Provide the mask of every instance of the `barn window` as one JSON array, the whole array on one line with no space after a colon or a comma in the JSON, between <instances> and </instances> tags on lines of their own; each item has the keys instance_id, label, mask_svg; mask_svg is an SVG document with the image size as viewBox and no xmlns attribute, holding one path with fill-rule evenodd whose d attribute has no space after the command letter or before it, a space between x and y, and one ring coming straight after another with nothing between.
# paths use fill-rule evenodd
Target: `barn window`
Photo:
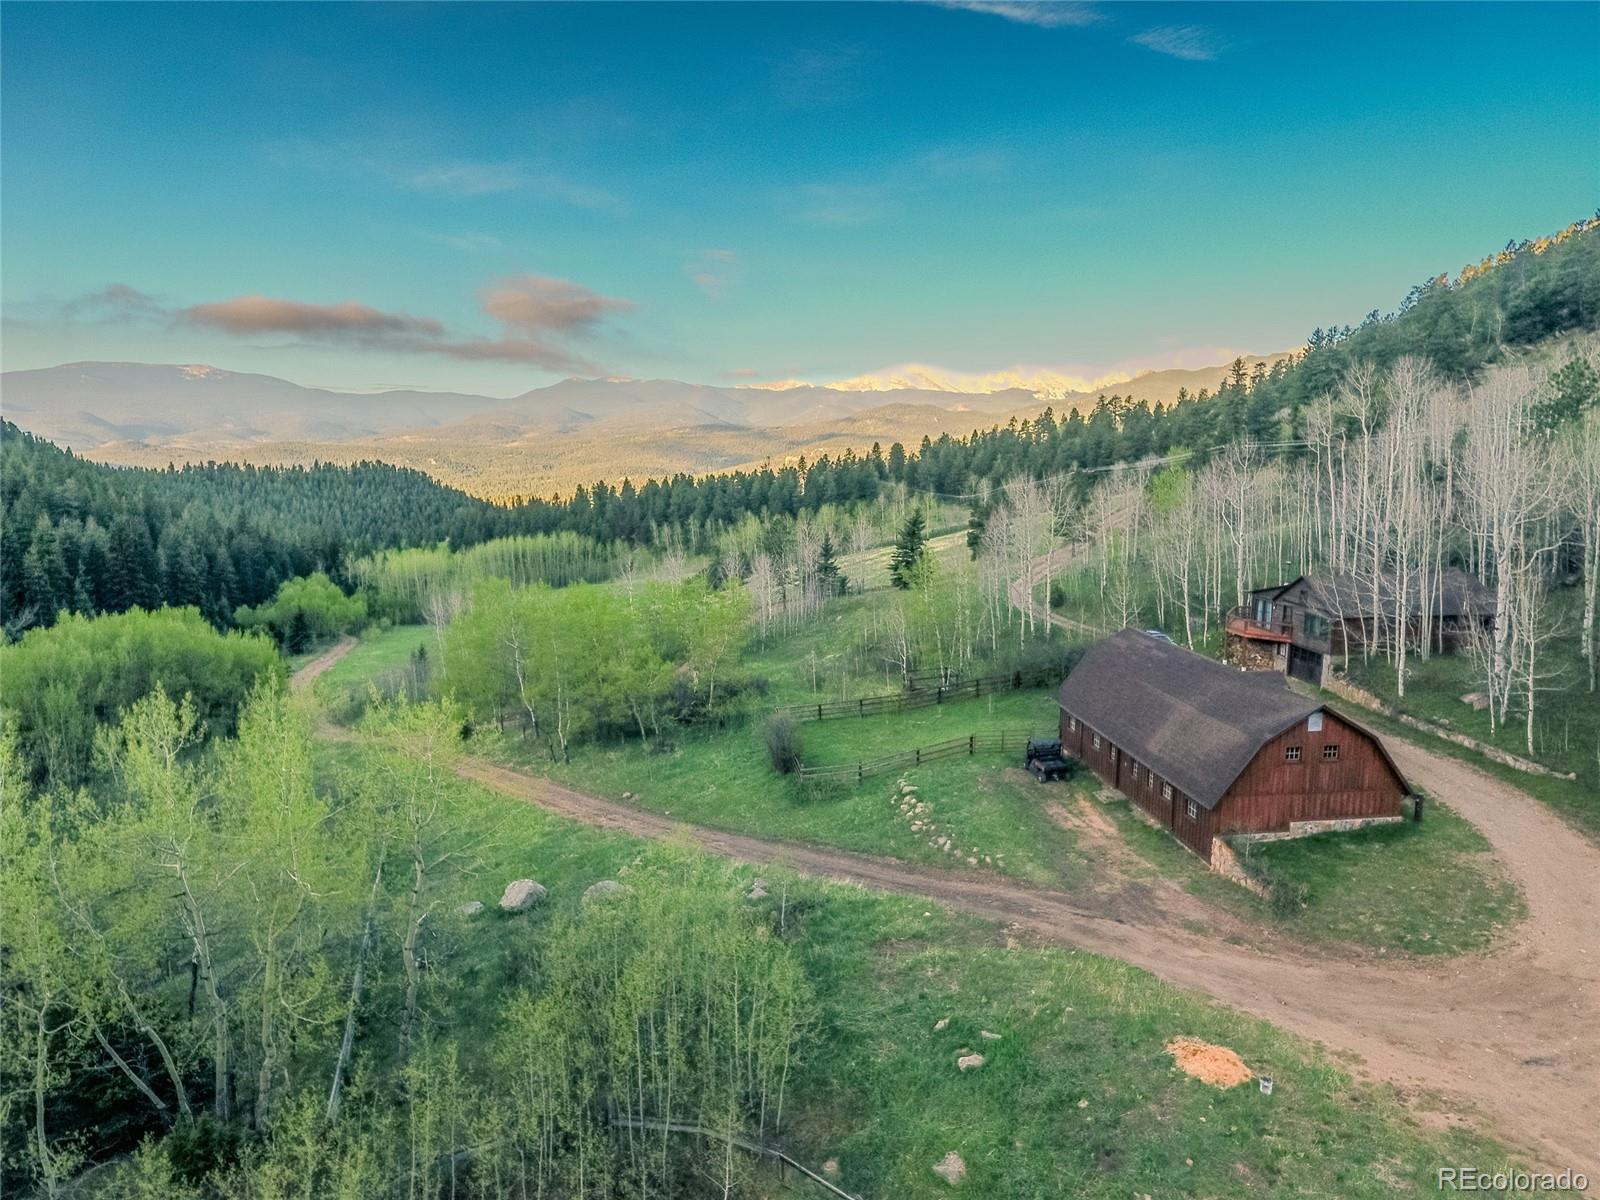
<instances>
[{"instance_id":1,"label":"barn window","mask_svg":"<svg viewBox=\"0 0 1600 1200\"><path fill-rule=\"evenodd\" d=\"M1093 734L1092 741L1093 748L1097 750L1101 748L1101 738L1099 734Z\"/></svg>"},{"instance_id":2,"label":"barn window","mask_svg":"<svg viewBox=\"0 0 1600 1200\"><path fill-rule=\"evenodd\" d=\"M1076 732L1078 725L1077 719L1074 717L1069 717L1069 731Z\"/></svg>"},{"instance_id":3,"label":"barn window","mask_svg":"<svg viewBox=\"0 0 1600 1200\"><path fill-rule=\"evenodd\" d=\"M1285 761L1296 762L1301 761L1302 755L1302 749L1299 745L1285 747Z\"/></svg>"},{"instance_id":4,"label":"barn window","mask_svg":"<svg viewBox=\"0 0 1600 1200\"><path fill-rule=\"evenodd\" d=\"M1322 752L1322 759L1329 761L1336 760L1339 756L1339 746L1336 744L1323 745Z\"/></svg>"},{"instance_id":5,"label":"barn window","mask_svg":"<svg viewBox=\"0 0 1600 1200\"><path fill-rule=\"evenodd\" d=\"M1162 786L1162 799L1171 801L1172 797L1172 786L1165 782Z\"/></svg>"},{"instance_id":6,"label":"barn window","mask_svg":"<svg viewBox=\"0 0 1600 1200\"><path fill-rule=\"evenodd\" d=\"M1118 750L1115 746L1111 746L1109 753L1110 761L1114 764L1118 758Z\"/></svg>"},{"instance_id":7,"label":"barn window","mask_svg":"<svg viewBox=\"0 0 1600 1200\"><path fill-rule=\"evenodd\" d=\"M1188 818L1193 820L1197 820L1199 811L1197 802L1191 799L1186 802L1185 810Z\"/></svg>"},{"instance_id":8,"label":"barn window","mask_svg":"<svg viewBox=\"0 0 1600 1200\"><path fill-rule=\"evenodd\" d=\"M1322 730L1323 726L1323 713L1319 711L1310 715L1307 720L1307 727L1308 731L1315 732Z\"/></svg>"}]
</instances>

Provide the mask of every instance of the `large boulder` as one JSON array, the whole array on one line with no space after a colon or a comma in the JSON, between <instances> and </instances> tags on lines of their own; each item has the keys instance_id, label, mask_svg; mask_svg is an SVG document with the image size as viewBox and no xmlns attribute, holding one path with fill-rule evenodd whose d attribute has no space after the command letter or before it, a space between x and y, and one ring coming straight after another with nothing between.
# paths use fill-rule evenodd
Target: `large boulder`
<instances>
[{"instance_id":1,"label":"large boulder","mask_svg":"<svg viewBox=\"0 0 1600 1200\"><path fill-rule=\"evenodd\" d=\"M508 883L499 903L500 908L506 912L520 912L530 909L543 901L546 896L546 889L534 880L522 879Z\"/></svg>"},{"instance_id":2,"label":"large boulder","mask_svg":"<svg viewBox=\"0 0 1600 1200\"><path fill-rule=\"evenodd\" d=\"M589 904L609 901L621 895L627 889L615 880L599 880L587 888L581 897L583 904Z\"/></svg>"}]
</instances>

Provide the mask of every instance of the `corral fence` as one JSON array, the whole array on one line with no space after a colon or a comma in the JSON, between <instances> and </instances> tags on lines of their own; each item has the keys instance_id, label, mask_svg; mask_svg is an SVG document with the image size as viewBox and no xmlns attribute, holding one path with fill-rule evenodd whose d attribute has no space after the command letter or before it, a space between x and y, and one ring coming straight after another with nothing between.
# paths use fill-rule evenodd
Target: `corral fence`
<instances>
[{"instance_id":1,"label":"corral fence","mask_svg":"<svg viewBox=\"0 0 1600 1200\"><path fill-rule=\"evenodd\" d=\"M1001 731L997 732L979 732L924 747L917 747L876 758L849 763L818 766L800 765L795 774L802 779L836 780L860 782L866 777L917 766L949 758L987 753L1024 752L1031 738L1050 738L1055 735Z\"/></svg>"},{"instance_id":2,"label":"corral fence","mask_svg":"<svg viewBox=\"0 0 1600 1200\"><path fill-rule=\"evenodd\" d=\"M986 695L1041 686L1059 681L1064 675L1063 668L1051 666L959 680L935 675L912 676L905 691L853 699L789 705L775 711L795 721L814 721L847 717L863 717L913 710Z\"/></svg>"}]
</instances>

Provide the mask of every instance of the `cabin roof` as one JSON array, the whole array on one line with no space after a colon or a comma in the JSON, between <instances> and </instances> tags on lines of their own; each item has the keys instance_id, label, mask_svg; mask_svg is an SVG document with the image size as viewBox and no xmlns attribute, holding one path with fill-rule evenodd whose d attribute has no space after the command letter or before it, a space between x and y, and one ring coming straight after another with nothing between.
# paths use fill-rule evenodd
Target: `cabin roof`
<instances>
[{"instance_id":1,"label":"cabin roof","mask_svg":"<svg viewBox=\"0 0 1600 1200\"><path fill-rule=\"evenodd\" d=\"M1364 582L1349 573L1334 573L1326 575L1303 575L1279 585L1252 590L1249 594L1275 599L1299 584L1304 583L1309 604L1318 612L1331 618L1356 618L1372 615L1373 590L1370 582ZM1448 568L1442 572L1437 582L1434 611L1438 617L1493 616L1497 608L1495 593L1471 574L1457 568ZM1380 607L1392 606L1396 576L1386 575L1380 578L1378 593ZM1410 606L1412 615L1420 615L1420 588L1413 577Z\"/></svg>"},{"instance_id":2,"label":"cabin roof","mask_svg":"<svg viewBox=\"0 0 1600 1200\"><path fill-rule=\"evenodd\" d=\"M1132 630L1122 630L1091 647L1059 689L1058 704L1206 808L1213 808L1265 743L1324 707L1289 690L1282 676L1267 672L1241 672L1181 647Z\"/></svg>"}]
</instances>

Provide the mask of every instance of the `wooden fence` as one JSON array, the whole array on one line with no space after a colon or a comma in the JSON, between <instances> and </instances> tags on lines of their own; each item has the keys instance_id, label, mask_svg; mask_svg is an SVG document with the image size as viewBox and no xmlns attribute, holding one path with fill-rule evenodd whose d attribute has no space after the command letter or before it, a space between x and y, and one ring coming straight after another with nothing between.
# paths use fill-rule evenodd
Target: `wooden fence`
<instances>
[{"instance_id":1,"label":"wooden fence","mask_svg":"<svg viewBox=\"0 0 1600 1200\"><path fill-rule=\"evenodd\" d=\"M867 777L949 758L987 753L1023 752L1031 738L1052 738L1054 734L1036 734L1001 731L997 732L977 732L951 740L852 763L817 766L801 765L795 773L802 779L832 779L859 782Z\"/></svg>"},{"instance_id":2,"label":"wooden fence","mask_svg":"<svg viewBox=\"0 0 1600 1200\"><path fill-rule=\"evenodd\" d=\"M986 676L951 682L933 682L919 686L915 676L905 691L853 699L789 705L775 711L796 721L813 721L846 717L865 717L913 710L942 704L948 701L976 698L985 695L1057 683L1064 675L1064 668L1050 667Z\"/></svg>"}]
</instances>

